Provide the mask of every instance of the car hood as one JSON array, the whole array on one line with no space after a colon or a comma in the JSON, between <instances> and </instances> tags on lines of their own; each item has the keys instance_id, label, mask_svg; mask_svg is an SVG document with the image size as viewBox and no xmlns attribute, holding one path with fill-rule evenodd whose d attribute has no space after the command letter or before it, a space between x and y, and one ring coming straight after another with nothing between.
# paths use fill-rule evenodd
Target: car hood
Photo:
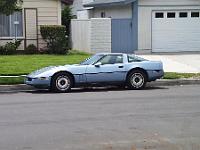
<instances>
[{"instance_id":1,"label":"car hood","mask_svg":"<svg viewBox=\"0 0 200 150\"><path fill-rule=\"evenodd\" d=\"M73 68L77 66L81 66L77 64L73 65L69 65L59 66L53 66L45 67L41 69L35 71L29 74L28 77L36 78L37 77L40 75L44 74L48 74L50 76L56 72L60 70L67 70L71 68Z\"/></svg>"}]
</instances>

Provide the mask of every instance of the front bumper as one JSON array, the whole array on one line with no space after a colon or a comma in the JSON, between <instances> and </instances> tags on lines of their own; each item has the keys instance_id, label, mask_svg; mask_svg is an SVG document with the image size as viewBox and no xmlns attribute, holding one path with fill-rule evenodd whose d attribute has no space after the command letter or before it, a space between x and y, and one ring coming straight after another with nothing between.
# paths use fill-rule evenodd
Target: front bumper
<instances>
[{"instance_id":1,"label":"front bumper","mask_svg":"<svg viewBox=\"0 0 200 150\"><path fill-rule=\"evenodd\" d=\"M149 82L154 81L158 79L162 79L160 78L164 77L164 71L162 70L150 70L152 71L147 71L148 75L148 78Z\"/></svg>"},{"instance_id":2,"label":"front bumper","mask_svg":"<svg viewBox=\"0 0 200 150\"><path fill-rule=\"evenodd\" d=\"M50 87L51 79L50 77L48 78L43 79L37 78L26 77L24 83L25 81L25 84L33 86L37 88L49 88Z\"/></svg>"}]
</instances>

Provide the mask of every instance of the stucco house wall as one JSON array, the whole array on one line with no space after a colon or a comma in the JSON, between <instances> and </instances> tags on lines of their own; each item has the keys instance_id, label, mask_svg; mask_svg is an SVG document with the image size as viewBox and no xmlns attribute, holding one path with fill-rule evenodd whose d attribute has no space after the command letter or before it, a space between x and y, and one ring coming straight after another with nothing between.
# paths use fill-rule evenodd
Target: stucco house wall
<instances>
[{"instance_id":1,"label":"stucco house wall","mask_svg":"<svg viewBox=\"0 0 200 150\"><path fill-rule=\"evenodd\" d=\"M122 18L132 18L132 5L130 4L126 4L128 5L117 6L113 6L101 8L102 7L98 8L98 7L91 10L92 16L94 18L101 18L101 13L105 13L105 18L121 19Z\"/></svg>"}]
</instances>

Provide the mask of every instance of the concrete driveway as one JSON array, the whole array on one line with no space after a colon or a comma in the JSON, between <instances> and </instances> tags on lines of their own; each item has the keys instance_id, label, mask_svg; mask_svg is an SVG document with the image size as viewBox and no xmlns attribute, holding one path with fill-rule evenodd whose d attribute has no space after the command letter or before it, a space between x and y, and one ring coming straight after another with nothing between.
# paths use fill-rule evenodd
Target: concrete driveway
<instances>
[{"instance_id":1,"label":"concrete driveway","mask_svg":"<svg viewBox=\"0 0 200 150\"><path fill-rule=\"evenodd\" d=\"M200 73L200 54L169 54L163 55L165 54L160 55L156 54L153 54L149 55L138 55L146 59L151 60L161 60L163 62L164 66L165 73L166 72L170 72L187 73Z\"/></svg>"}]
</instances>

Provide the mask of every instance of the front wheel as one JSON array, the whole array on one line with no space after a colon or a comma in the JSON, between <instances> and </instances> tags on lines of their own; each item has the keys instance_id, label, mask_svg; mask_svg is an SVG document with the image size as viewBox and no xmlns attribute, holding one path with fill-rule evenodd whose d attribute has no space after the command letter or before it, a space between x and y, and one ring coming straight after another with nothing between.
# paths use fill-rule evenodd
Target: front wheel
<instances>
[{"instance_id":1,"label":"front wheel","mask_svg":"<svg viewBox=\"0 0 200 150\"><path fill-rule=\"evenodd\" d=\"M140 90L141 89L145 88L147 82L147 78L145 73L144 72L139 70L134 70L136 71L133 71L128 75L127 80L127 84L130 89Z\"/></svg>"},{"instance_id":2,"label":"front wheel","mask_svg":"<svg viewBox=\"0 0 200 150\"><path fill-rule=\"evenodd\" d=\"M72 78L69 74L65 73L59 73L55 75L55 77L54 75L52 79L51 90L55 92L65 93L70 91L72 87L72 82L73 84Z\"/></svg>"}]
</instances>

